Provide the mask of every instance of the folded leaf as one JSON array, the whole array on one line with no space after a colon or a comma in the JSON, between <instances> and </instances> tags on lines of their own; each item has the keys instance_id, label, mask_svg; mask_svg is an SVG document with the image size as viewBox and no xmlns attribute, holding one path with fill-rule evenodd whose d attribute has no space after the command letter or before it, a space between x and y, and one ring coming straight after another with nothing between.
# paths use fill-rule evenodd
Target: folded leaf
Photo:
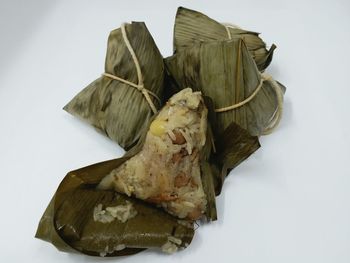
<instances>
[{"instance_id":1,"label":"folded leaf","mask_svg":"<svg viewBox=\"0 0 350 263\"><path fill-rule=\"evenodd\" d=\"M178 50L176 54L170 57L165 60L167 69L170 73L180 89L190 86L195 90L199 90L206 96L210 97L213 101L215 109L227 107L239 103L251 96L256 90L260 84L261 79L261 75L249 53L244 41L241 38L224 41L196 42L190 47ZM232 122L235 122L248 131L250 134L259 136L264 133L277 111L278 107L278 103L276 91L269 81L265 81L260 90L249 102L238 108L216 113L218 134L222 133Z\"/></svg>"},{"instance_id":2,"label":"folded leaf","mask_svg":"<svg viewBox=\"0 0 350 263\"><path fill-rule=\"evenodd\" d=\"M252 136L244 129L235 123L231 123L225 130L222 134L218 136L216 143L217 151L212 157L212 164L216 164L212 166L212 171L217 177L217 181L216 192L218 195L221 191L222 186L225 179L229 172L236 167L243 161L246 159L258 149L260 148L260 144L257 136Z\"/></svg>"},{"instance_id":3,"label":"folded leaf","mask_svg":"<svg viewBox=\"0 0 350 263\"><path fill-rule=\"evenodd\" d=\"M185 247L190 243L194 234L193 226L189 222L183 223L161 210L143 202L111 191L97 190L96 186L104 176L131 157L132 153L125 157L96 164L70 172L63 180L45 212L39 224L36 237L50 242L60 250L70 252L80 252L88 255L99 256L119 256L137 253L147 248L161 247L168 242L169 236L181 241L181 246ZM102 223L94 219L94 209L100 204L104 207L112 207L127 203L131 203L138 214L124 222L117 220L107 223Z\"/></svg>"},{"instance_id":4,"label":"folded leaf","mask_svg":"<svg viewBox=\"0 0 350 263\"><path fill-rule=\"evenodd\" d=\"M86 121L104 133L121 146L128 149L137 142L141 135L141 131L152 115L152 109L147 101L141 91L125 83L106 76L102 76L90 84L73 98L64 108L69 113ZM162 57L152 37L147 29L145 24L140 22L134 22L131 24L127 24L125 28L127 37L134 51L139 62L145 88L156 95L159 99L163 97L164 67ZM110 33L108 43L105 67L105 72L121 78L138 85L138 76L134 61L122 35L121 29L116 29ZM160 107L159 102L151 95L154 105Z\"/></svg>"},{"instance_id":5,"label":"folded leaf","mask_svg":"<svg viewBox=\"0 0 350 263\"><path fill-rule=\"evenodd\" d=\"M210 181L202 179L202 180L208 182L203 185L210 185L209 189L205 187L207 196L208 202L210 203L210 197L213 190L216 195L220 194L224 181L229 172L236 167L243 161L256 151L260 146L258 137L250 135L248 131L244 129L234 122L229 125L224 131L220 133L217 127L217 120L215 115L213 102L210 97L204 97L208 111L208 123L210 124L208 128L209 133L207 136L207 141L212 141L211 145L207 144L204 150L205 154L202 159L207 161L205 170L210 177ZM206 179L209 176L205 176ZM208 211L207 214L211 214Z\"/></svg>"},{"instance_id":6,"label":"folded leaf","mask_svg":"<svg viewBox=\"0 0 350 263\"><path fill-rule=\"evenodd\" d=\"M199 12L182 7L179 7L176 16L174 30L174 53L177 53L181 48L190 46L194 43L200 41L207 42L205 41L226 40L236 38L241 38L245 43L259 70L262 71L267 68L271 61L272 60L273 52L276 47L275 44L271 46L270 50L266 50L266 45L259 36L259 33L248 31L236 27L226 26L218 22Z\"/></svg>"}]
</instances>

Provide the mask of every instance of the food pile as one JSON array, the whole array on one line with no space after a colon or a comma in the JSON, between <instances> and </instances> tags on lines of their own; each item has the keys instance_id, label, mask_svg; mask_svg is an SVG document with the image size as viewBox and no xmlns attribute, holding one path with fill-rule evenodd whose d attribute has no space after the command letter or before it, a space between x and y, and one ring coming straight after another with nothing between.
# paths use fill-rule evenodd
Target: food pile
<instances>
[{"instance_id":1,"label":"food pile","mask_svg":"<svg viewBox=\"0 0 350 263\"><path fill-rule=\"evenodd\" d=\"M225 179L229 172L256 151L260 146L258 137L273 132L281 120L285 87L264 72L272 60L275 44L268 50L258 33L245 30L237 26L220 23L196 11L180 7L176 15L174 30L174 55L163 58L145 24L140 22L125 24L110 33L107 50L104 73L74 97L64 108L67 112L89 123L125 149L125 155L120 158L98 163L69 172L62 181L40 221L36 237L52 243L61 251L82 253L94 256L120 256L134 254L149 248L158 248L167 253L172 253L189 246L195 233L194 224L196 220L217 221L215 198L220 194Z\"/></svg>"}]
</instances>

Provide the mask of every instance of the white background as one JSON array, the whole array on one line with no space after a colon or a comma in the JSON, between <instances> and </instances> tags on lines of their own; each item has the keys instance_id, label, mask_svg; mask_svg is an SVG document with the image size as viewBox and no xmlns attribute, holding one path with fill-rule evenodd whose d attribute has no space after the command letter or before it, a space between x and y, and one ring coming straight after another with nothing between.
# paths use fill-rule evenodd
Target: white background
<instances>
[{"instance_id":1,"label":"white background","mask_svg":"<svg viewBox=\"0 0 350 263\"><path fill-rule=\"evenodd\" d=\"M346 0L312 1L241 1L200 0L176 1L155 0L139 1L97 1L0 0L0 172L1 179L0 262L234 262L240 263L273 262L331 262L341 263L350 262L350 109L348 103L350 96L349 66L350 60L350 2ZM61 253L48 243L33 238L38 222L59 183L68 171L97 162L121 156L121 148L86 125L64 112L61 108L79 91L103 72L107 38L110 31L126 21L145 21L163 55L168 56L172 51L172 32L176 8L181 5L198 10L220 21L238 24L244 28L264 33L262 37L270 46L273 42L278 46L272 64L267 71L287 86L284 117L278 130L268 137L261 138L262 147L250 158L231 173L217 202L219 218L217 222L200 226L189 248L172 256L150 251L126 258L105 259Z\"/></svg>"}]
</instances>

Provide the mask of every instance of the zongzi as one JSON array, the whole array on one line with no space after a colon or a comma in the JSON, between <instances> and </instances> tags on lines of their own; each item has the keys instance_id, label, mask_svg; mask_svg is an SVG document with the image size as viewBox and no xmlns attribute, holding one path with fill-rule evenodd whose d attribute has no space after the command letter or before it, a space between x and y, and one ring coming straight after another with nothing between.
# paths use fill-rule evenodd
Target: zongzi
<instances>
[{"instance_id":1,"label":"zongzi","mask_svg":"<svg viewBox=\"0 0 350 263\"><path fill-rule=\"evenodd\" d=\"M233 40L204 42L195 42L189 47L180 50L174 55L166 59L166 67L176 82L180 89L189 86L209 97L213 100L216 113L218 132L223 133L226 128L234 121L243 128L248 130L252 135L258 136L269 132L271 127L277 125L281 115L281 105L283 97L283 88L270 78L259 72L246 46L245 42L238 38Z\"/></svg>"},{"instance_id":2,"label":"zongzi","mask_svg":"<svg viewBox=\"0 0 350 263\"><path fill-rule=\"evenodd\" d=\"M174 95L161 110L151 124L141 151L116 169L111 172L100 182L99 189L106 189L112 188L119 192L162 206L168 212L180 218L187 218L193 220L199 219L206 212L206 197L202 185L199 155L206 141L207 121L207 111L200 92L193 92L188 88Z\"/></svg>"},{"instance_id":3,"label":"zongzi","mask_svg":"<svg viewBox=\"0 0 350 263\"><path fill-rule=\"evenodd\" d=\"M181 48L191 46L194 42L203 41L228 40L238 38L242 39L245 43L259 70L262 71L266 69L272 60L273 52L276 47L275 44L271 46L270 50L266 50L266 45L263 40L259 37L259 33L249 31L242 29L237 26L218 22L199 12L189 9L183 7L179 7L176 16L174 28L174 53L181 49Z\"/></svg>"},{"instance_id":4,"label":"zongzi","mask_svg":"<svg viewBox=\"0 0 350 263\"><path fill-rule=\"evenodd\" d=\"M155 248L164 249L169 239L178 240L178 244L172 244L171 251L187 247L193 238L194 233L193 224L189 221L184 222L151 205L134 198L130 198L113 191L98 190L96 187L105 174L118 167L128 159L127 155L133 153L129 151L123 158L102 162L69 172L60 185L41 219L37 230L36 237L52 243L61 251L77 253L78 252L94 256L123 256L137 253L148 248Z\"/></svg>"},{"instance_id":5,"label":"zongzi","mask_svg":"<svg viewBox=\"0 0 350 263\"><path fill-rule=\"evenodd\" d=\"M123 24L121 28L113 31L109 35L106 59L105 64L105 73L75 96L64 108L68 112L86 121L104 133L121 146L127 149L134 145L141 135L144 128L148 121L161 105L161 99L163 95L164 69L163 59L152 37L147 29L145 24L140 22L134 22L130 24Z\"/></svg>"},{"instance_id":6,"label":"zongzi","mask_svg":"<svg viewBox=\"0 0 350 263\"><path fill-rule=\"evenodd\" d=\"M215 196L220 194L227 174L260 147L258 136L271 132L281 118L284 87L262 71L271 63L274 45L268 51L259 34L233 26L221 24L198 12L180 7L177 13L174 32L174 56L163 59L144 23L134 22L111 32L109 38L104 73L72 99L63 109L84 120L103 132L127 150L123 157L95 164L69 172L62 181L42 217L35 236L51 243L61 251L82 253L94 256L121 256L134 254L149 248L158 248L167 253L172 253L189 245L194 235L194 220L205 218L209 220L217 220Z\"/></svg>"}]
</instances>

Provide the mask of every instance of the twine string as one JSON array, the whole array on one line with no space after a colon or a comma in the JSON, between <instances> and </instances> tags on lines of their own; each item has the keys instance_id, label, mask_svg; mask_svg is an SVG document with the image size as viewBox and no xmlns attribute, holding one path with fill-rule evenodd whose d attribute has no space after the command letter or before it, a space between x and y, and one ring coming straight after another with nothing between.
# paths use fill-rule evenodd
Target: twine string
<instances>
[{"instance_id":1,"label":"twine string","mask_svg":"<svg viewBox=\"0 0 350 263\"><path fill-rule=\"evenodd\" d=\"M136 69L138 81L138 84L129 81L109 73L103 73L102 75L107 77L124 83L139 90L145 98L150 107L153 112L153 113L157 113L157 110L150 96L154 97L161 105L161 101L157 95L144 87L143 77L138 59L133 48L132 47L128 38L127 35L125 27L126 25L124 22L121 26L121 28L122 36L127 48L131 55Z\"/></svg>"},{"instance_id":2,"label":"twine string","mask_svg":"<svg viewBox=\"0 0 350 263\"><path fill-rule=\"evenodd\" d=\"M281 86L269 75L265 73L261 73L260 81L257 87L254 91L249 97L238 103L226 107L215 109L215 112L224 112L238 108L250 102L259 92L263 86L263 84L265 81L270 83L275 92L277 99L277 108L269 122L267 126L264 130L262 134L265 135L270 134L276 129L280 122L283 112L283 92ZM242 29L238 26L233 24L227 23L222 23L226 30L228 37L228 39L232 40L232 36L229 28L238 29Z\"/></svg>"},{"instance_id":3,"label":"twine string","mask_svg":"<svg viewBox=\"0 0 350 263\"><path fill-rule=\"evenodd\" d=\"M280 122L282 116L283 110L283 93L280 85L269 75L265 73L263 73L262 72L260 81L258 85L252 94L242 101L238 103L225 107L215 109L215 112L219 113L228 111L236 109L250 102L259 92L262 88L264 82L269 82L274 90L277 98L277 107L276 111L269 122L267 126L263 132L263 135L271 134L276 128Z\"/></svg>"},{"instance_id":4,"label":"twine string","mask_svg":"<svg viewBox=\"0 0 350 263\"><path fill-rule=\"evenodd\" d=\"M225 28L229 39L230 39L231 41L232 37L230 30L229 30L230 28L235 29L240 29L242 28L237 25L230 23L221 23Z\"/></svg>"}]
</instances>

